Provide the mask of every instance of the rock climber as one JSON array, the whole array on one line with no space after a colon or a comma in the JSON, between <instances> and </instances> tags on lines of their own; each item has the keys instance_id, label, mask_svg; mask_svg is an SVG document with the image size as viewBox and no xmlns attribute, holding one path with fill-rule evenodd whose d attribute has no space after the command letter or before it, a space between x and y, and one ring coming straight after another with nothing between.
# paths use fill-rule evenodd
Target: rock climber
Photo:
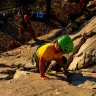
<instances>
[{"instance_id":1,"label":"rock climber","mask_svg":"<svg viewBox=\"0 0 96 96\"><path fill-rule=\"evenodd\" d=\"M36 39L35 33L33 29L32 30L32 26L31 23L29 19L29 15L27 14L25 14L24 17L21 22L19 29L20 41L23 42L24 42L24 36L25 32L27 32L31 33L32 37L34 41L38 41L38 39Z\"/></svg>"},{"instance_id":2,"label":"rock climber","mask_svg":"<svg viewBox=\"0 0 96 96\"><path fill-rule=\"evenodd\" d=\"M50 69L53 70L58 71L62 68L64 69L64 73L66 77L67 75L68 77L69 73L67 69L67 66L66 65L67 59L64 55L65 53L68 54L73 50L73 42L71 38L69 36L65 35L66 36L63 36L60 38L54 43L46 43L42 45L37 48L35 53L33 54L32 61L36 61L31 63L35 63L36 65L36 69L35 67L36 72L40 73L41 79L45 80L48 79L47 75L46 77L44 73L48 70L46 69ZM55 60L57 62L54 66L54 63L53 66L50 62L51 60Z\"/></svg>"}]
</instances>

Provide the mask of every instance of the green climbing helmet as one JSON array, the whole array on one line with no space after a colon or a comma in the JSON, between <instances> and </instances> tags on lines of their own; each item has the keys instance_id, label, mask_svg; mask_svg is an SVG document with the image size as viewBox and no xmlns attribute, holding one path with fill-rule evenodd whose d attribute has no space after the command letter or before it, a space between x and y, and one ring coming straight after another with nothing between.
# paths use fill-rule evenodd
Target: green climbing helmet
<instances>
[{"instance_id":1,"label":"green climbing helmet","mask_svg":"<svg viewBox=\"0 0 96 96\"><path fill-rule=\"evenodd\" d=\"M62 36L62 37L57 40L59 41L57 41L59 45L64 52L68 54L69 53L73 50L73 45L74 47L72 39L68 36Z\"/></svg>"}]
</instances>

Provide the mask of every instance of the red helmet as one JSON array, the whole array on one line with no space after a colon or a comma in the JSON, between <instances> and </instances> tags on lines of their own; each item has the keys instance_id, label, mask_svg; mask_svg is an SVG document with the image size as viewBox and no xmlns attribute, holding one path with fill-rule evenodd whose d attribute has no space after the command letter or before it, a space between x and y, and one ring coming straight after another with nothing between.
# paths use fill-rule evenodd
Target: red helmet
<instances>
[{"instance_id":1,"label":"red helmet","mask_svg":"<svg viewBox=\"0 0 96 96\"><path fill-rule=\"evenodd\" d=\"M24 16L24 20L28 20L29 18L28 14L25 14Z\"/></svg>"}]
</instances>

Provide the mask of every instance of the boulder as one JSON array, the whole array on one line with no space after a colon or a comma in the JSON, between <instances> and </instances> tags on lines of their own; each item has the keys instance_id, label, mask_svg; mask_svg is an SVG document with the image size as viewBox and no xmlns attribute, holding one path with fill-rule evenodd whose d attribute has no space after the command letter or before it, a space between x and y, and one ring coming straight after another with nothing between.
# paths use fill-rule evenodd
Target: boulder
<instances>
[{"instance_id":1,"label":"boulder","mask_svg":"<svg viewBox=\"0 0 96 96\"><path fill-rule=\"evenodd\" d=\"M89 21L88 21L83 29L78 33L73 36L73 35L71 36L73 40L74 44L74 49L72 53L70 55L68 60L67 65L69 65L69 69L68 67L69 70L74 70L89 66L90 65L94 63L95 61L96 63L96 22L94 22L96 19L96 17L94 17ZM78 43L77 41L78 38Z\"/></svg>"}]
</instances>

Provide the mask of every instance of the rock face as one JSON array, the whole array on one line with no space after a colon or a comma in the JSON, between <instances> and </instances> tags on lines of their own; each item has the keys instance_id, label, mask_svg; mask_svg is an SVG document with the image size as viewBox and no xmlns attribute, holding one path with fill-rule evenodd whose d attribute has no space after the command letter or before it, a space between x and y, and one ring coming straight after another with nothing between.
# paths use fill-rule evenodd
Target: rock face
<instances>
[{"instance_id":1,"label":"rock face","mask_svg":"<svg viewBox=\"0 0 96 96\"><path fill-rule=\"evenodd\" d=\"M84 67L88 67L87 66L92 64L96 62L96 22L94 22L96 19L96 17L92 18L88 23L87 21L88 25L87 23L82 30L78 33L73 36L75 37L72 37L74 41L75 46L73 52L72 54L71 52L70 58L72 58L72 62L70 63L69 70L74 70L79 69ZM72 57L73 55L73 59Z\"/></svg>"},{"instance_id":2,"label":"rock face","mask_svg":"<svg viewBox=\"0 0 96 96\"><path fill-rule=\"evenodd\" d=\"M70 53L68 57L68 60L67 65L69 66L69 70L74 70L89 66L90 65L94 63L96 63L96 21L95 23L96 19L96 16L94 17L86 23L85 22L85 26L83 23L83 29L78 32L79 33L74 33L71 35L70 35L73 40L74 44L74 48L73 52ZM0 55L0 66L2 66L2 65L6 67L21 68L19 67L28 68L32 68L33 66L31 62L32 56L32 55L36 49L38 45L42 44L43 41L43 43L46 42L41 39L43 38L45 40L49 40L49 42L54 41L56 41L59 36L60 38L60 34L63 35L61 34L65 35L66 31L65 28L63 31L62 28L60 32L60 30L56 30L52 31L53 32L48 35L44 36L42 36L40 37L41 41L36 43L37 42L34 42L30 41L28 45L24 45L18 48L5 52Z\"/></svg>"},{"instance_id":3,"label":"rock face","mask_svg":"<svg viewBox=\"0 0 96 96\"><path fill-rule=\"evenodd\" d=\"M55 95L64 96L96 96L96 52L96 16L89 21L85 24L85 27L83 24L83 29L78 32L79 33L74 33L70 35L74 42L74 48L73 52L70 53L69 56L65 55L68 57L68 61L67 63L69 70L74 70L83 68L93 64L94 63L95 65L94 70L95 70L93 74L92 72L94 71L86 72L82 72L81 74L80 69L78 73L74 73L74 76L69 78L69 81L62 73L60 74L54 74L54 73L51 75L45 74L48 75L50 79L45 81L41 80L40 75L41 74L33 73L31 69L34 68L34 64L33 66L31 60L32 59L32 55L36 49L38 45L42 44L43 43L42 38L45 40L49 40L48 42L52 41L56 41L58 37L59 39L60 33L62 36L62 34L65 35L66 31L65 29L61 31L56 30L51 33L48 35L40 37L41 41L36 43L36 42L31 41L27 44L15 49L11 50L8 51L1 54L0 55L0 96L57 96Z\"/></svg>"}]
</instances>

